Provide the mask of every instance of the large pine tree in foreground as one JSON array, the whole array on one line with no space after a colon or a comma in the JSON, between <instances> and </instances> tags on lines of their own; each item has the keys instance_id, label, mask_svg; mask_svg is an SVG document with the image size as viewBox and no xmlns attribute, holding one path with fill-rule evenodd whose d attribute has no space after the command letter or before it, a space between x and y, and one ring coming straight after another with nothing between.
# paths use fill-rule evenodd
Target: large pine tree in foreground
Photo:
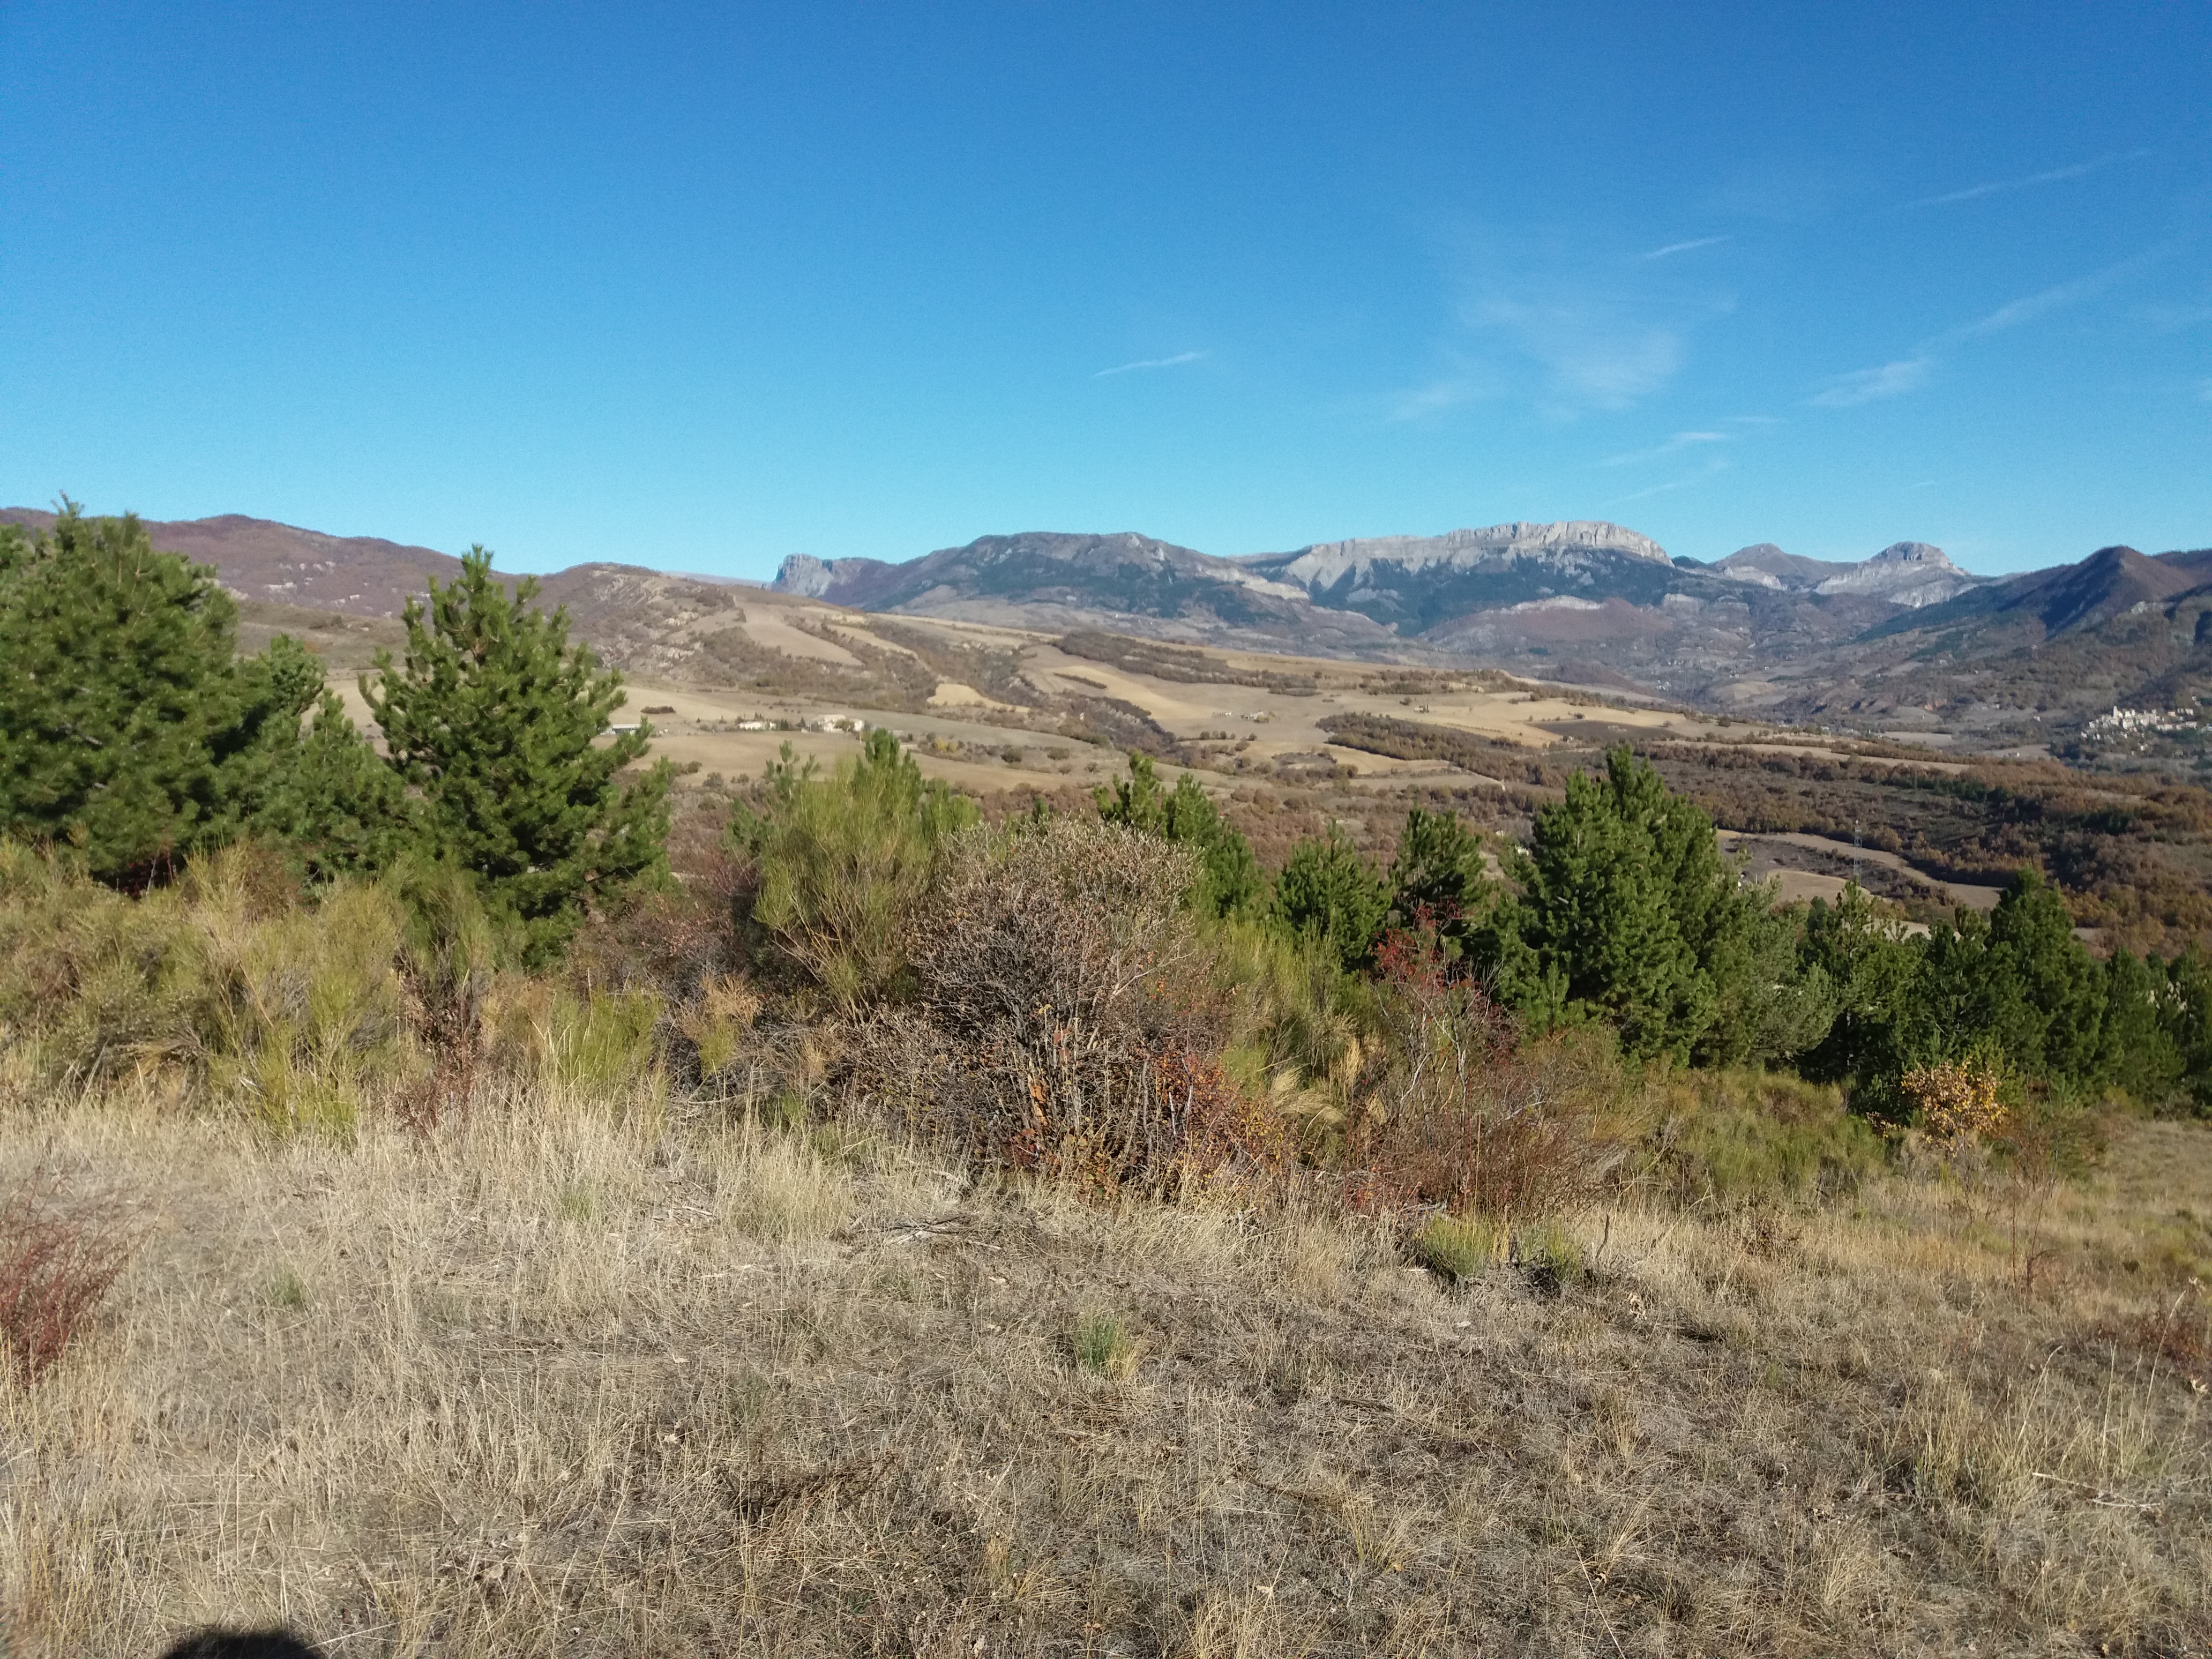
<instances>
[{"instance_id":1,"label":"large pine tree in foreground","mask_svg":"<svg viewBox=\"0 0 2212 1659\"><path fill-rule=\"evenodd\" d=\"M32 539L13 526L0 527L0 834L71 847L97 879L134 888L161 878L190 855L246 834L279 833L312 869L354 868L382 854L393 835L398 793L323 685L322 669L298 643L281 635L264 653L240 659L236 653L236 605L210 570L156 549L137 517L87 518L67 501L50 532ZM310 731L301 732L301 714L322 702Z\"/></svg>"},{"instance_id":2,"label":"large pine tree in foreground","mask_svg":"<svg viewBox=\"0 0 2212 1659\"><path fill-rule=\"evenodd\" d=\"M385 737L392 763L419 796L424 837L440 856L474 876L488 908L518 930L523 960L535 966L554 958L591 905L663 865L671 771L665 761L628 780L619 775L649 744L643 725L600 742L624 698L620 674L603 668L588 647L569 644L566 610L539 608L535 579L524 578L512 595L490 573L491 556L479 545L464 558L462 574L447 586L431 582L428 605L410 599L404 616L408 644L399 664L384 652L360 686Z\"/></svg>"}]
</instances>

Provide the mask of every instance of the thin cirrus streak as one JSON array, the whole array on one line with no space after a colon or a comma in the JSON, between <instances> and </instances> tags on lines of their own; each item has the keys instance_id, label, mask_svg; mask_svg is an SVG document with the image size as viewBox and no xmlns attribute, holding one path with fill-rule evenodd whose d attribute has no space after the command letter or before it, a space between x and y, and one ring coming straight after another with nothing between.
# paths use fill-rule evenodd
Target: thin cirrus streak
<instances>
[{"instance_id":1,"label":"thin cirrus streak","mask_svg":"<svg viewBox=\"0 0 2212 1659\"><path fill-rule=\"evenodd\" d=\"M1681 489L1693 488L1708 481L1729 469L1730 463L1726 456L1714 455L1700 468L1691 473L1637 490L1603 503L1603 510Z\"/></svg>"},{"instance_id":2,"label":"thin cirrus streak","mask_svg":"<svg viewBox=\"0 0 2212 1659\"><path fill-rule=\"evenodd\" d=\"M2008 180L1992 181L1912 201L1904 205L1908 210L1955 204L2048 184L2069 181L2087 176L2116 161L2137 160L2151 153L2146 149L2137 149L2121 155L2108 155Z\"/></svg>"},{"instance_id":3,"label":"thin cirrus streak","mask_svg":"<svg viewBox=\"0 0 2212 1659\"><path fill-rule=\"evenodd\" d=\"M1923 341L1906 356L1882 365L1837 377L1809 400L1817 407L1854 407L1911 392L1923 385L1942 355L1967 342L2008 331L2093 295L2136 270L2158 255L2155 248L2085 276L2062 283L2002 305L1982 317Z\"/></svg>"},{"instance_id":4,"label":"thin cirrus streak","mask_svg":"<svg viewBox=\"0 0 2212 1659\"><path fill-rule=\"evenodd\" d=\"M1809 400L1818 407L1854 407L1911 392L1924 382L1932 363L1925 356L1893 361L1878 368L1859 370L1839 377Z\"/></svg>"},{"instance_id":5,"label":"thin cirrus streak","mask_svg":"<svg viewBox=\"0 0 2212 1659\"><path fill-rule=\"evenodd\" d=\"M1092 378L1104 378L1138 371L1170 368L1198 361L1208 355L1203 350L1193 350L1159 359L1137 361L1097 371Z\"/></svg>"},{"instance_id":6,"label":"thin cirrus streak","mask_svg":"<svg viewBox=\"0 0 2212 1659\"><path fill-rule=\"evenodd\" d=\"M1640 257L1645 262L1654 261L1685 252L1720 245L1735 240L1732 235L1724 234L1676 242L1653 250Z\"/></svg>"},{"instance_id":7,"label":"thin cirrus streak","mask_svg":"<svg viewBox=\"0 0 2212 1659\"><path fill-rule=\"evenodd\" d=\"M1700 445L1729 442L1729 434L1708 431L1682 431L1654 447L1607 458L1603 464L1609 467L1645 464Z\"/></svg>"}]
</instances>

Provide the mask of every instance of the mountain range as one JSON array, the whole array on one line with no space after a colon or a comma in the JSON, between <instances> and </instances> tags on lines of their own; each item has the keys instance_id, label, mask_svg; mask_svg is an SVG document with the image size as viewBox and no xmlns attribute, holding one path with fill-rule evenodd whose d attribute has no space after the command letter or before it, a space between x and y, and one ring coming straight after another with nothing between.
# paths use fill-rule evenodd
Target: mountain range
<instances>
[{"instance_id":1,"label":"mountain range","mask_svg":"<svg viewBox=\"0 0 2212 1659\"><path fill-rule=\"evenodd\" d=\"M787 557L771 586L782 595L843 608L1060 631L1091 629L1243 648L1433 664L1480 662L1539 677L1620 685L1744 713L1899 727L1979 726L1993 738L2039 738L2118 702L2179 707L2212 683L2212 550L2156 554L2108 546L2075 563L2000 579L1972 575L1929 544L1901 540L1859 562L1814 560L1762 542L1710 563L1672 556L1646 535L1612 523L1577 520L1314 544L1287 552L1224 558L1134 532L996 534L904 562ZM451 579L459 562L434 550L230 516L149 525L156 544L210 564L244 598L363 617L392 617L428 578ZM568 605L580 633L628 668L670 675L685 672L692 642L741 614L747 586L612 562L591 562L542 579L546 599ZM42 528L52 514L10 508L0 519Z\"/></svg>"},{"instance_id":2,"label":"mountain range","mask_svg":"<svg viewBox=\"0 0 2212 1659\"><path fill-rule=\"evenodd\" d=\"M1166 638L1218 642L1229 636L1281 649L1367 655L1524 659L1683 690L1761 662L1833 646L1914 610L1947 602L1985 585L1925 543L1900 542L1860 562L1828 562L1796 556L1768 544L1745 549L1712 565L1675 557L1640 532L1604 521L1513 522L1432 537L1387 537L1316 544L1284 553L1220 558L1137 534L1079 536L1041 532L990 537L908 561L787 559L774 586L852 608L1011 623L1111 627Z\"/></svg>"}]
</instances>

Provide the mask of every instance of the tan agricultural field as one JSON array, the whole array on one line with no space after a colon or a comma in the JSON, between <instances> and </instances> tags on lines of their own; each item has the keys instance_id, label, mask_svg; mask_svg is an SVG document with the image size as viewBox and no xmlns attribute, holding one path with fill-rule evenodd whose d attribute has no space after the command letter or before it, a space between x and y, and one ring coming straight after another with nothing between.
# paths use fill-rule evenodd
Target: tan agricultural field
<instances>
[{"instance_id":1,"label":"tan agricultural field","mask_svg":"<svg viewBox=\"0 0 2212 1659\"><path fill-rule=\"evenodd\" d=\"M1388 856L1408 805L1447 808L1514 841L1571 771L1601 764L1605 749L1624 743L1647 754L1750 854L1754 874L1775 876L1783 901L1832 897L1851 874L1922 925L1962 907L1986 910L2023 863L2075 890L2075 920L2098 943L2173 954L2194 939L2212 948L2212 806L2160 780L2088 781L2052 763L1923 757L1917 747L1664 708L1618 690L1536 684L1494 672L1276 655L1095 634L1063 635L933 618L860 613L749 587L691 595L651 627L633 615L602 644L629 677L629 717L648 717L688 787L757 778L784 743L825 766L854 751L858 735L824 724L886 726L912 745L926 773L988 799L1036 793L1069 800L1121 772L1129 748L1150 751L1170 781L1190 770L1272 864L1299 837L1340 822L1370 854ZM332 662L354 664L396 624L363 624L265 606L261 628L289 617ZM349 668L332 676L356 720L368 716ZM755 719L795 729L745 732Z\"/></svg>"}]
</instances>

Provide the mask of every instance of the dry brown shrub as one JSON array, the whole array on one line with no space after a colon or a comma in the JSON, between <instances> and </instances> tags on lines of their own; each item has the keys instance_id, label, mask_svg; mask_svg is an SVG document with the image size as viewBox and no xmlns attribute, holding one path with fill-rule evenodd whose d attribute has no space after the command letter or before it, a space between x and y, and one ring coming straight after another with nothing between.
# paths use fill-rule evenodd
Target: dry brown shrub
<instances>
[{"instance_id":1,"label":"dry brown shrub","mask_svg":"<svg viewBox=\"0 0 2212 1659\"><path fill-rule=\"evenodd\" d=\"M1930 1138L1946 1148L1955 1148L1993 1137L2007 1126L2010 1114L2000 1097L2002 1079L1995 1066L1971 1057L1960 1061L1939 1063L1907 1071L1901 1079L1901 1090Z\"/></svg>"},{"instance_id":2,"label":"dry brown shrub","mask_svg":"<svg viewBox=\"0 0 2212 1659\"><path fill-rule=\"evenodd\" d=\"M744 954L737 919L757 880L750 866L724 846L691 844L681 849L684 860L667 884L646 887L589 921L571 945L568 976L592 988L655 991L676 1004L687 1004L704 988L740 969Z\"/></svg>"},{"instance_id":3,"label":"dry brown shrub","mask_svg":"<svg viewBox=\"0 0 2212 1659\"><path fill-rule=\"evenodd\" d=\"M1455 971L1432 935L1400 932L1385 942L1376 963L1394 1054L1348 1147L1354 1171L1350 1194L1357 1207L1407 1212L1436 1206L1520 1221L1567 1210L1600 1190L1624 1156L1624 1144L1608 1126L1605 1108L1619 1088L1610 1054L1584 1033L1566 1032L1524 1044L1510 1017L1472 980Z\"/></svg>"},{"instance_id":4,"label":"dry brown shrub","mask_svg":"<svg viewBox=\"0 0 2212 1659\"><path fill-rule=\"evenodd\" d=\"M1204 953L1181 902L1195 873L1187 850L1097 819L1068 817L1010 831L974 833L957 851L940 896L925 916L914 951L920 997L915 1009L875 1015L861 1030L861 1087L927 1133L957 1145L972 1161L1037 1172L1096 1193L1243 1191L1273 1177L1289 1152L1279 1120L1236 1087L1217 1063L1229 1012L1205 970Z\"/></svg>"},{"instance_id":5,"label":"dry brown shrub","mask_svg":"<svg viewBox=\"0 0 2212 1659\"><path fill-rule=\"evenodd\" d=\"M129 1259L137 1240L115 1206L95 1200L73 1200L65 1195L58 1176L43 1165L20 1181L0 1204L0 1366L27 1385L55 1363L83 1328Z\"/></svg>"}]
</instances>

